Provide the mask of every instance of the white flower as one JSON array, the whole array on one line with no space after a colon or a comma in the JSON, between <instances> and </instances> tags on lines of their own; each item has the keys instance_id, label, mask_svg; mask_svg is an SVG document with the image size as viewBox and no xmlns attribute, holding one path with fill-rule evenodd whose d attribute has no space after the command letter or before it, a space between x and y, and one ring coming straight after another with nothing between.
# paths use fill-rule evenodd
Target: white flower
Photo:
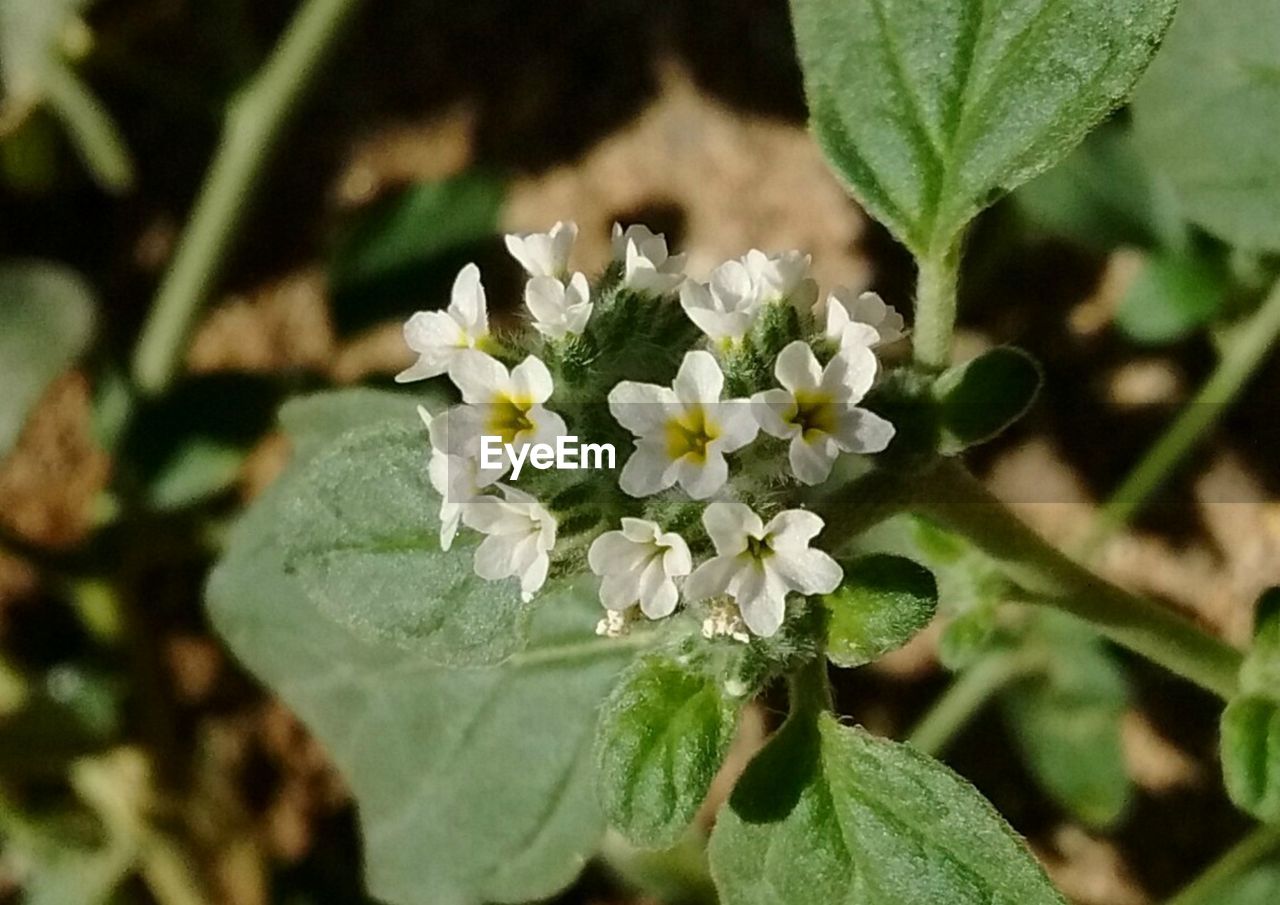
<instances>
[{"instance_id":1,"label":"white flower","mask_svg":"<svg viewBox=\"0 0 1280 905\"><path fill-rule=\"evenodd\" d=\"M617 384L608 396L611 415L637 437L635 449L619 476L621 489L635 498L650 495L679 483L693 499L705 499L716 493L726 482L729 469L724 455L742 448L755 438L759 429L747 400L719 401L725 378L712 355L704 351L687 352L671 388L628 381Z\"/></svg>"},{"instance_id":2,"label":"white flower","mask_svg":"<svg viewBox=\"0 0 1280 905\"><path fill-rule=\"evenodd\" d=\"M459 389L466 405L455 407L448 412L448 437L445 442L448 453L471 459L480 458L479 437L495 436L516 449L535 443L555 443L555 438L568 433L563 418L543 406L553 392L552 376L544 363L532 354L509 372L505 365L487 354L472 350L459 356L450 371L450 376Z\"/></svg>"},{"instance_id":3,"label":"white flower","mask_svg":"<svg viewBox=\"0 0 1280 905\"><path fill-rule=\"evenodd\" d=\"M449 550L460 526L464 506L481 497L484 487L496 481L501 474L483 477L476 460L448 454L443 438L448 432L442 429L447 414L433 417L423 406L417 406L417 412L428 430L432 441L431 456L428 465L428 475L432 486L440 496L439 517L441 521L440 546L443 551Z\"/></svg>"},{"instance_id":4,"label":"white flower","mask_svg":"<svg viewBox=\"0 0 1280 905\"><path fill-rule=\"evenodd\" d=\"M579 230L575 222L557 222L548 233L509 234L504 237L507 250L521 265L531 277L550 277L561 281L569 273L568 261Z\"/></svg>"},{"instance_id":5,"label":"white flower","mask_svg":"<svg viewBox=\"0 0 1280 905\"><path fill-rule=\"evenodd\" d=\"M488 334L487 304L478 266L469 263L458 275L452 289L451 301L446 311L421 311L414 314L404 325L404 339L409 348L420 355L417 362L397 375L396 382L409 382L445 374L462 351L475 348Z\"/></svg>"},{"instance_id":6,"label":"white flower","mask_svg":"<svg viewBox=\"0 0 1280 905\"><path fill-rule=\"evenodd\" d=\"M825 320L825 335L842 346L866 344L874 346L892 343L906 335L904 317L892 307L886 304L878 294L871 292L863 292L855 298L852 291L844 288L838 288L831 293L826 301Z\"/></svg>"},{"instance_id":7,"label":"white flower","mask_svg":"<svg viewBox=\"0 0 1280 905\"><path fill-rule=\"evenodd\" d=\"M656 295L664 295L675 291L684 281L685 255L669 255L665 235L653 233L644 225L632 225L623 230L620 224L614 224L612 238L613 257L624 265L623 283L627 288Z\"/></svg>"},{"instance_id":8,"label":"white flower","mask_svg":"<svg viewBox=\"0 0 1280 905\"><path fill-rule=\"evenodd\" d=\"M764 638L775 634L783 621L786 595L792 591L806 595L831 593L838 587L843 576L841 567L827 553L810 548L810 542L823 528L823 520L811 512L795 509L781 512L766 525L749 507L740 503L714 502L703 513L703 523L718 555L696 568L685 583L686 598L695 600L727 595L735 599L745 625L755 634Z\"/></svg>"},{"instance_id":9,"label":"white flower","mask_svg":"<svg viewBox=\"0 0 1280 905\"><path fill-rule=\"evenodd\" d=\"M784 348L775 362L775 376L783 388L763 391L752 397L753 410L761 428L771 435L790 440L789 459L794 474L803 483L812 485L825 481L839 452L876 453L885 449L894 435L894 427L878 415L857 406L873 382L878 364L874 355L866 345L844 348L823 369L808 344L797 340Z\"/></svg>"},{"instance_id":10,"label":"white flower","mask_svg":"<svg viewBox=\"0 0 1280 905\"><path fill-rule=\"evenodd\" d=\"M776 255L769 255L753 248L742 260L750 275L754 285L758 304L786 301L802 312L809 312L817 299L817 284L809 275L811 257L798 251L791 251Z\"/></svg>"},{"instance_id":11,"label":"white flower","mask_svg":"<svg viewBox=\"0 0 1280 905\"><path fill-rule=\"evenodd\" d=\"M681 287L680 298L682 307L692 322L715 342L727 343L739 341L750 331L758 308L759 298L757 288L745 263L740 260L731 260L720 265L712 273L708 285L689 280Z\"/></svg>"},{"instance_id":12,"label":"white flower","mask_svg":"<svg viewBox=\"0 0 1280 905\"><path fill-rule=\"evenodd\" d=\"M467 526L488 535L477 548L473 566L477 575L490 581L516 576L520 581L522 597L527 603L546 581L550 563L549 554L555 543L557 525L554 516L531 496L507 485L499 485L504 497L488 497L465 507L462 518Z\"/></svg>"},{"instance_id":13,"label":"white flower","mask_svg":"<svg viewBox=\"0 0 1280 905\"><path fill-rule=\"evenodd\" d=\"M580 334L589 320L593 307L590 297L590 289L586 277L581 273L574 273L567 285L552 276L535 276L527 282L525 290L525 303L534 318L533 327L544 335L554 339L561 339L570 334Z\"/></svg>"},{"instance_id":14,"label":"white flower","mask_svg":"<svg viewBox=\"0 0 1280 905\"><path fill-rule=\"evenodd\" d=\"M673 613L679 597L674 578L688 576L692 568L691 556L685 541L676 533L664 532L656 522L635 518L622 518L620 530L606 532L595 539L588 550L588 563L593 573L602 577L599 593L602 604L611 611L624 611L637 603L644 615L651 619L661 619Z\"/></svg>"}]
</instances>

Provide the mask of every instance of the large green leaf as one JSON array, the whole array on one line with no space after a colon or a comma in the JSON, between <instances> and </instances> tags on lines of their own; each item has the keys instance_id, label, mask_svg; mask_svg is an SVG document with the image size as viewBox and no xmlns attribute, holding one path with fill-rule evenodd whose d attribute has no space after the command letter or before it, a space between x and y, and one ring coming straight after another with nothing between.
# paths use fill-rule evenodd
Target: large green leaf
<instances>
[{"instance_id":1,"label":"large green leaf","mask_svg":"<svg viewBox=\"0 0 1280 905\"><path fill-rule=\"evenodd\" d=\"M1189 217L1229 242L1250 249L1280 250L1280 53L1280 6L1271 0L1185 0L1165 47L1134 96L1134 114L1140 146L1147 158L1170 178Z\"/></svg>"},{"instance_id":2,"label":"large green leaf","mask_svg":"<svg viewBox=\"0 0 1280 905\"><path fill-rule=\"evenodd\" d=\"M674 844L692 821L722 763L734 733L741 702L726 695L716 676L657 655L637 661L619 682L602 709L597 754L600 799L611 824L637 844L656 849Z\"/></svg>"},{"instance_id":3,"label":"large green leaf","mask_svg":"<svg viewBox=\"0 0 1280 905\"><path fill-rule=\"evenodd\" d=\"M67 369L84 350L92 336L95 310L92 292L77 275L57 265L41 262L11 262L0 265L0 385L0 459L11 451L31 409L53 379Z\"/></svg>"},{"instance_id":4,"label":"large green leaf","mask_svg":"<svg viewBox=\"0 0 1280 905\"><path fill-rule=\"evenodd\" d=\"M1157 48L1172 15L1177 0L928 0L791 0L813 128L828 157L862 203L920 257L943 252L978 211L1063 158L1101 119L1123 101Z\"/></svg>"},{"instance_id":5,"label":"large green leaf","mask_svg":"<svg viewBox=\"0 0 1280 905\"><path fill-rule=\"evenodd\" d=\"M926 902L953 905L1063 905L1063 901L1016 834L971 786L940 763L910 747L872 737L863 730L840 725L833 716L794 715L749 766L719 818L710 843L711 868L725 905L919 905Z\"/></svg>"},{"instance_id":6,"label":"large green leaf","mask_svg":"<svg viewBox=\"0 0 1280 905\"><path fill-rule=\"evenodd\" d=\"M299 476L291 501L284 507L280 529L291 569L319 609L365 638L389 641L421 652L437 662L467 664L498 662L523 646L529 612L542 601L524 604L515 581L488 581L477 577L471 563L477 536L465 531L447 553L439 546L438 493L431 487L427 472L429 445L420 423L391 423L354 431L310 461Z\"/></svg>"},{"instance_id":7,"label":"large green leaf","mask_svg":"<svg viewBox=\"0 0 1280 905\"><path fill-rule=\"evenodd\" d=\"M593 636L599 605L585 589L567 588L547 595L531 627L530 648L497 667L455 670L434 665L420 653L366 640L318 612L284 564L284 552L275 531L283 503L294 495L299 476L294 470L256 503L233 533L227 555L214 572L207 592L212 620L237 656L297 713L328 750L355 794L364 838L367 881L372 895L393 905L477 905L482 902L516 902L548 896L570 881L597 846L605 822L594 799L591 753L597 708L633 652L630 645Z\"/></svg>"},{"instance_id":8,"label":"large green leaf","mask_svg":"<svg viewBox=\"0 0 1280 905\"><path fill-rule=\"evenodd\" d=\"M873 554L842 563L845 575L841 586L822 600L827 612L827 655L832 662L844 667L855 667L869 663L904 645L931 621L937 610L938 592L936 581L929 570L905 557L882 554Z\"/></svg>"}]
</instances>

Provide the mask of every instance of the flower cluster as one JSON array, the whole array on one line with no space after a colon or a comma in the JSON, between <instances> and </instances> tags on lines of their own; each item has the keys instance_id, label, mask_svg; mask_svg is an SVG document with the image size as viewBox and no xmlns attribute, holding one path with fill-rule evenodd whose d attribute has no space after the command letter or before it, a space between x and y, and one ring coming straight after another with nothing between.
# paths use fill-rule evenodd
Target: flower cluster
<instances>
[{"instance_id":1,"label":"flower cluster","mask_svg":"<svg viewBox=\"0 0 1280 905\"><path fill-rule=\"evenodd\" d=\"M876 295L835 290L820 303L808 256L795 252L771 255L755 250L717 267L706 284L685 277L683 255L670 255L665 237L641 226L613 228L613 262L595 284L570 266L577 225L558 222L549 232L506 236L506 248L527 274L523 298L532 331L493 332L478 268L470 264L458 275L447 310L415 313L404 326L405 341L419 358L396 378L404 382L447 374L462 402L434 416L420 408L431 441L430 480L440 496L440 544L448 550L462 526L484 535L474 552L474 569L483 579L518 579L524 599L530 600L551 576L585 568L600 577L601 634L620 635L637 619L664 620L684 605L700 609L705 637L771 637L783 626L789 597L831 593L843 579L840 565L813 544L825 525L820 516L794 504L804 488L827 482L840 455L881 453L895 435L893 425L860 404L878 379L877 351L905 336L903 318ZM617 441L625 459L619 472L519 472L526 448L579 436L591 441ZM481 454L481 437L502 439L498 458Z\"/></svg>"}]
</instances>

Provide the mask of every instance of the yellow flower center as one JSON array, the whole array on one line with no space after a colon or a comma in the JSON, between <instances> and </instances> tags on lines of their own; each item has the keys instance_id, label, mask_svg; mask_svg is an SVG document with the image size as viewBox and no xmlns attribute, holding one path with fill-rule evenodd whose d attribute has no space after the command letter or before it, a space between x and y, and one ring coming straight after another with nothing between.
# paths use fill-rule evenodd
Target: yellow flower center
<instances>
[{"instance_id":1,"label":"yellow flower center","mask_svg":"<svg viewBox=\"0 0 1280 905\"><path fill-rule=\"evenodd\" d=\"M818 435L823 434L829 435L835 432L837 417L836 409L828 395L811 391L800 391L795 394L795 412L787 419L800 428L804 441L809 442L818 439Z\"/></svg>"},{"instance_id":2,"label":"yellow flower center","mask_svg":"<svg viewBox=\"0 0 1280 905\"><path fill-rule=\"evenodd\" d=\"M535 426L528 413L534 404L530 399L516 399L502 394L490 404L487 422L487 434L501 437L503 443L512 444L519 434L533 431Z\"/></svg>"},{"instance_id":3,"label":"yellow flower center","mask_svg":"<svg viewBox=\"0 0 1280 905\"><path fill-rule=\"evenodd\" d=\"M667 453L673 461L689 455L696 462L705 462L707 454L707 446L720 435L719 426L707 421L702 406L693 406L684 410L681 415L668 421L665 428Z\"/></svg>"}]
</instances>

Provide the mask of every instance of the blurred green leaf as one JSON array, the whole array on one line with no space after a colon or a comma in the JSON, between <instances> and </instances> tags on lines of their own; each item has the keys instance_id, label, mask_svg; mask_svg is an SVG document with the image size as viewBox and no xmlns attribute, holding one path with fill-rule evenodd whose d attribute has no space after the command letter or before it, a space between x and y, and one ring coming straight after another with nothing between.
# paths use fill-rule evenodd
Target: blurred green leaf
<instances>
[{"instance_id":1,"label":"blurred green leaf","mask_svg":"<svg viewBox=\"0 0 1280 905\"><path fill-rule=\"evenodd\" d=\"M283 503L296 493L298 462L246 515L210 582L208 597L213 623L237 655L290 705L329 751L355 794L364 838L367 881L372 895L393 905L478 905L482 902L516 902L547 897L571 881L597 845L605 823L595 799L590 755L597 708L632 655L633 647L593 635L600 608L591 589L571 587L545 594L533 621L529 648L496 668L448 669L431 664L422 654L367 641L317 611L296 579L287 572L276 529Z\"/></svg>"},{"instance_id":2,"label":"blurred green leaf","mask_svg":"<svg viewBox=\"0 0 1280 905\"><path fill-rule=\"evenodd\" d=\"M610 823L632 841L649 849L672 846L686 830L702 804L732 740L742 701L725 696L717 677L658 655L637 660L624 674L602 707L597 743L598 795Z\"/></svg>"},{"instance_id":3,"label":"blurred green leaf","mask_svg":"<svg viewBox=\"0 0 1280 905\"><path fill-rule=\"evenodd\" d=\"M1221 751L1225 782L1230 798L1240 808L1267 823L1280 823L1280 703L1275 698L1258 695L1245 695L1230 702L1223 715L1221 723Z\"/></svg>"},{"instance_id":4,"label":"blurred green leaf","mask_svg":"<svg viewBox=\"0 0 1280 905\"><path fill-rule=\"evenodd\" d=\"M1240 679L1242 689L1247 693L1268 694L1280 700L1280 586L1268 589L1261 595L1256 607L1253 641L1241 670Z\"/></svg>"},{"instance_id":5,"label":"blurred green leaf","mask_svg":"<svg viewBox=\"0 0 1280 905\"><path fill-rule=\"evenodd\" d=\"M68 65L54 65L47 69L45 84L49 105L64 125L83 163L96 182L107 191L122 193L132 189L134 182L133 165L122 135L110 115L89 88Z\"/></svg>"},{"instance_id":6,"label":"blurred green leaf","mask_svg":"<svg viewBox=\"0 0 1280 905\"><path fill-rule=\"evenodd\" d=\"M1149 62L1173 14L1176 0L1081 0L1067 5L1048 0L1010 0L993 11L985 0L792 0L794 24L814 132L831 162L869 212L921 258L948 250L961 230L980 211L1008 191L1053 166L1124 99Z\"/></svg>"},{"instance_id":7,"label":"blurred green leaf","mask_svg":"<svg viewBox=\"0 0 1280 905\"><path fill-rule=\"evenodd\" d=\"M1280 117L1280 7L1273 0L1185 0L1166 44L1134 96L1133 109L1140 147L1147 160L1169 177L1187 216L1230 243L1249 249L1280 250L1280 141L1276 126Z\"/></svg>"},{"instance_id":8,"label":"blurred green leaf","mask_svg":"<svg viewBox=\"0 0 1280 905\"><path fill-rule=\"evenodd\" d=\"M748 767L719 816L710 841L711 868L724 905L814 905L818 903L871 903L889 905L1017 903L1021 905L1063 905L1063 901L1019 837L973 787L935 760L908 746L873 737L861 729L841 725L833 715L794 714Z\"/></svg>"},{"instance_id":9,"label":"blurred green leaf","mask_svg":"<svg viewBox=\"0 0 1280 905\"><path fill-rule=\"evenodd\" d=\"M1130 128L1114 121L1096 129L1064 162L1020 188L1014 196L1019 208L1042 229L1098 251L1109 251L1118 246L1157 247L1182 245L1185 227L1179 219L1169 188L1152 173L1138 155Z\"/></svg>"},{"instance_id":10,"label":"blurred green leaf","mask_svg":"<svg viewBox=\"0 0 1280 905\"><path fill-rule=\"evenodd\" d=\"M1134 341L1152 345L1174 342L1213 322L1220 314L1227 289L1227 275L1221 263L1206 256L1194 253L1170 253L1156 252L1147 257L1141 270L1122 299L1116 318L1117 326Z\"/></svg>"},{"instance_id":11,"label":"blurred green leaf","mask_svg":"<svg viewBox=\"0 0 1280 905\"><path fill-rule=\"evenodd\" d=\"M96 303L89 287L73 272L59 265L45 262L26 261L0 263L0 381L5 386L0 395L0 459L9 454L17 440L31 408L45 391L50 382L70 367L85 350L93 335Z\"/></svg>"},{"instance_id":12,"label":"blurred green leaf","mask_svg":"<svg viewBox=\"0 0 1280 905\"><path fill-rule=\"evenodd\" d=\"M486 581L475 574L472 562L478 539L473 531L462 534L447 553L439 547L439 495L429 483L427 465L430 449L424 428L415 416L410 421L354 431L307 463L294 484L294 495L282 512L281 534L292 572L321 611L366 639L388 641L422 653L426 658L449 664L498 663L522 647L530 612L543 606L542 598L529 605L522 602L516 581Z\"/></svg>"},{"instance_id":13,"label":"blurred green leaf","mask_svg":"<svg viewBox=\"0 0 1280 905\"><path fill-rule=\"evenodd\" d=\"M1273 905L1280 900L1280 858L1272 858L1252 865L1213 888L1213 905Z\"/></svg>"},{"instance_id":14,"label":"blurred green leaf","mask_svg":"<svg viewBox=\"0 0 1280 905\"><path fill-rule=\"evenodd\" d=\"M445 181L412 186L362 212L339 242L331 267L336 326L343 333L353 332L385 318L405 314L405 298L415 298L430 284L443 264L448 266L446 288L454 275L454 256L495 235L506 192L506 181L488 172L472 170Z\"/></svg>"},{"instance_id":15,"label":"blurred green leaf","mask_svg":"<svg viewBox=\"0 0 1280 905\"><path fill-rule=\"evenodd\" d=\"M936 612L938 601L937 583L928 569L905 557L879 554L866 556L844 563L844 581L835 592L822 598L829 615L827 626L827 655L831 661L842 667L855 667L869 663L904 645L931 621Z\"/></svg>"},{"instance_id":16,"label":"blurred green leaf","mask_svg":"<svg viewBox=\"0 0 1280 905\"><path fill-rule=\"evenodd\" d=\"M948 370L939 377L934 386L934 396L939 402L943 432L942 453L952 454L993 439L1022 417L1028 411L1038 394L1042 381L1040 365L1026 352L1011 346L1002 346L988 351L968 362Z\"/></svg>"},{"instance_id":17,"label":"blurred green leaf","mask_svg":"<svg viewBox=\"0 0 1280 905\"><path fill-rule=\"evenodd\" d=\"M1024 649L1038 647L1043 653L1043 669L1008 689L1001 697L1004 715L1022 756L1043 789L1068 812L1090 827L1103 829L1113 825L1125 814L1133 791L1122 746L1120 725L1129 705L1128 685L1124 672L1108 650L1104 641L1085 624L1051 612L1036 612L1033 626L1022 639Z\"/></svg>"}]
</instances>

